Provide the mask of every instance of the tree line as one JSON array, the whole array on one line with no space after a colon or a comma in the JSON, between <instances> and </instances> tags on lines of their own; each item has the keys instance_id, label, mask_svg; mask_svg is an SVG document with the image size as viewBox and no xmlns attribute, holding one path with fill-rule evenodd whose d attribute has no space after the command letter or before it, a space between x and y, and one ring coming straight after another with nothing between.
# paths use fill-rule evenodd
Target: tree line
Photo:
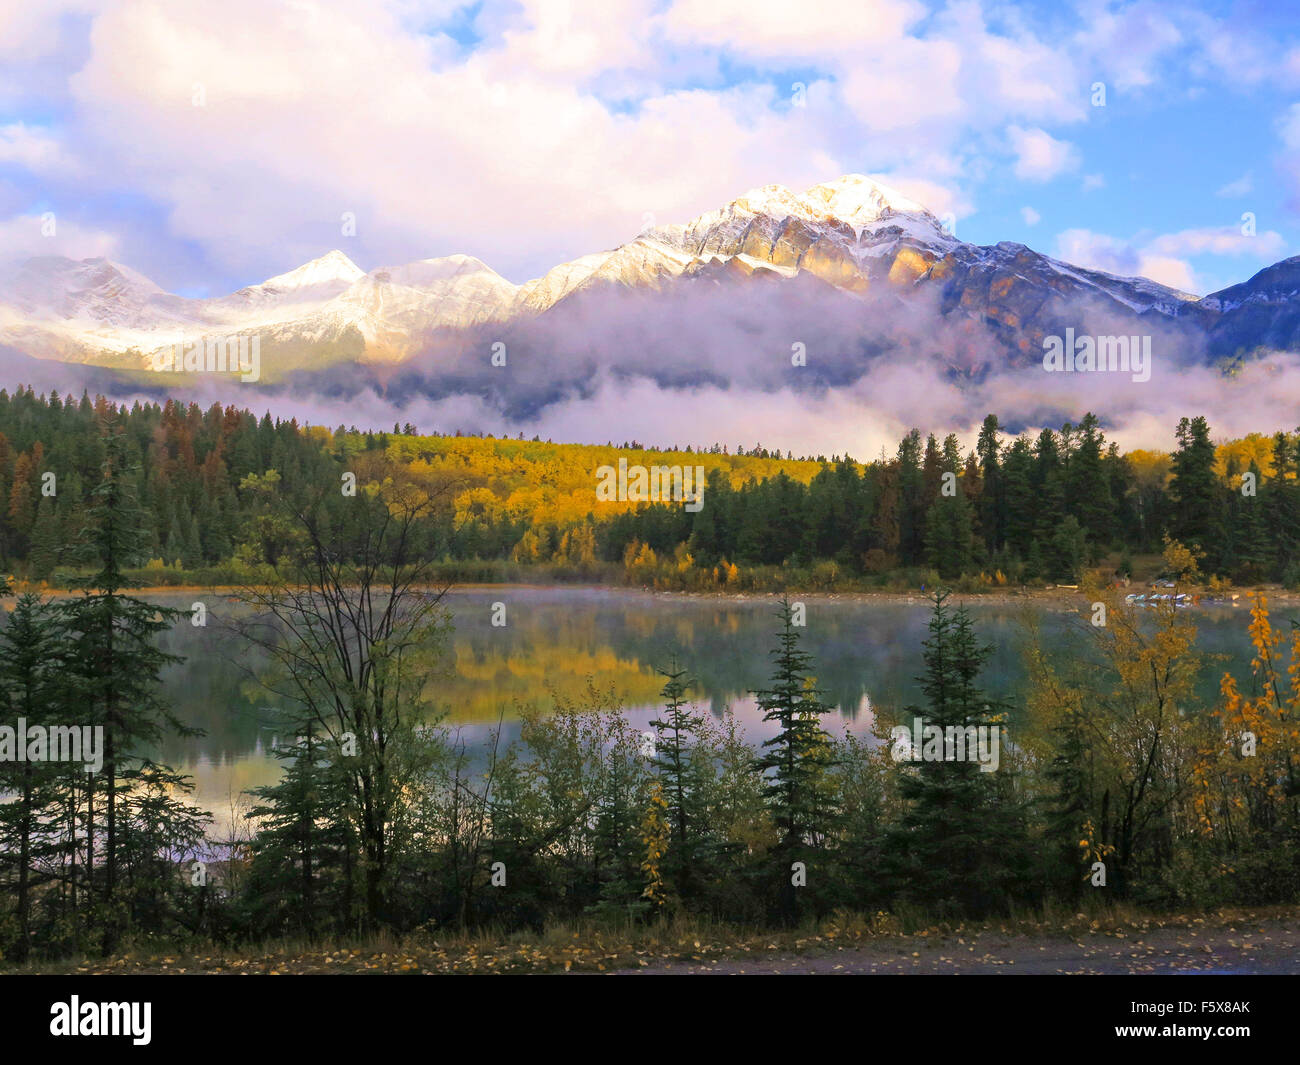
<instances>
[{"instance_id":1,"label":"tree line","mask_svg":"<svg viewBox=\"0 0 1300 1065\"><path fill-rule=\"evenodd\" d=\"M1007 436L995 415L986 417L974 447L965 452L956 437L908 432L893 455L863 464L842 455L816 461L785 459L760 447L632 454L643 463L699 461L708 470L702 509L689 511L679 504L604 504L594 501L593 470L615 453L608 448L471 438L379 433L298 425L230 407L136 403L129 409L83 395L80 401L20 389L0 392L0 563L22 576L47 580L75 567L72 544L85 521L104 448L97 426L107 415L118 419L126 461L137 470L144 560L225 582L276 562L280 539L266 532L278 519L271 504L281 492L301 495L350 471L385 466L437 489L437 501L423 517L431 557L471 575L473 564L548 565L587 579L623 579L669 586L726 585L743 572L811 575L833 584L837 574L868 579L894 574L929 583L997 574L1003 583L1075 583L1084 569L1108 557L1121 577L1131 572L1133 556L1158 554L1168 536L1194 549L1203 573L1243 581L1300 584L1300 433L1216 445L1204 417L1184 418L1175 429L1173 453L1119 452L1094 416L1034 435Z\"/></svg>"},{"instance_id":2,"label":"tree line","mask_svg":"<svg viewBox=\"0 0 1300 1065\"><path fill-rule=\"evenodd\" d=\"M1255 459L1232 453L1222 460L1205 417L1183 418L1174 431L1177 447L1171 456L1126 456L1106 440L1097 417L1089 412L1078 424L1005 441L996 415L986 417L974 448L964 453L954 433L941 442L914 429L903 438L894 457L863 465L846 458L824 465L806 485L784 473L734 487L719 471L710 472L699 512L655 503L612 518L599 538L604 558L634 567L643 556L681 560L688 553L695 565L805 566L830 560L850 573L884 574L901 569L931 570L943 581L997 571L1010 583L1077 581L1085 568L1116 552L1120 576L1131 575L1133 554L1158 554L1169 537L1195 549L1204 573L1249 582L1300 583L1300 555L1296 521L1300 516L1300 435L1279 433L1271 441L1267 476Z\"/></svg>"}]
</instances>

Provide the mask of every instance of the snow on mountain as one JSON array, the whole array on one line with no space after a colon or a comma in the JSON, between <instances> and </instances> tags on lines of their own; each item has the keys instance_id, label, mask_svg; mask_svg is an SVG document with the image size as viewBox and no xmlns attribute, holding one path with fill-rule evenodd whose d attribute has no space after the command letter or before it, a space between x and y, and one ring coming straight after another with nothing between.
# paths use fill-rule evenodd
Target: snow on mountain
<instances>
[{"instance_id":1,"label":"snow on mountain","mask_svg":"<svg viewBox=\"0 0 1300 1065\"><path fill-rule=\"evenodd\" d=\"M517 288L474 257L458 255L375 270L359 279L326 306L325 311L347 321L366 342L365 362L399 362L415 353L426 334L437 329L466 329L509 318L516 301Z\"/></svg>"},{"instance_id":2,"label":"snow on mountain","mask_svg":"<svg viewBox=\"0 0 1300 1065\"><path fill-rule=\"evenodd\" d=\"M227 311L233 317L252 312L258 313L294 305L323 303L341 294L366 274L342 252L334 250L297 268L236 292L213 302L213 306Z\"/></svg>"},{"instance_id":3,"label":"snow on mountain","mask_svg":"<svg viewBox=\"0 0 1300 1065\"><path fill-rule=\"evenodd\" d=\"M168 294L148 278L127 267L101 257L78 261L59 256L44 256L28 260L9 283L5 302L29 315L68 319L81 319L108 324L128 324L132 316L146 310L174 309L179 298Z\"/></svg>"},{"instance_id":4,"label":"snow on mountain","mask_svg":"<svg viewBox=\"0 0 1300 1065\"><path fill-rule=\"evenodd\" d=\"M959 314L998 331L1012 352L1031 352L1040 335L1077 304L1098 304L1120 315L1156 315L1209 331L1222 313L1245 302L1294 298L1297 281L1294 263L1204 301L1142 278L1123 278L1063 263L1011 242L984 247L959 242L926 207L866 176L849 175L797 192L781 185L760 186L683 224L660 225L617 247L560 264L518 287L472 256L456 255L365 271L339 250L220 298L193 301L169 294L138 273L102 258L77 261L53 257L34 258L0 288L0 341L40 358L142 365L162 346L207 335L258 335L281 355L273 366L309 370L342 361L400 363L425 350L431 337L450 338L489 325L508 327L558 315L577 295L597 301L616 291L653 295L675 286L788 280L805 273L852 298L933 290L940 315ZM1291 329L1292 316L1270 311L1270 338ZM1228 338L1251 331L1255 316Z\"/></svg>"},{"instance_id":5,"label":"snow on mountain","mask_svg":"<svg viewBox=\"0 0 1300 1065\"><path fill-rule=\"evenodd\" d=\"M341 251L333 250L325 255L311 261L296 269L269 279L257 287L261 289L283 291L313 289L338 285L349 285L366 274Z\"/></svg>"}]
</instances>

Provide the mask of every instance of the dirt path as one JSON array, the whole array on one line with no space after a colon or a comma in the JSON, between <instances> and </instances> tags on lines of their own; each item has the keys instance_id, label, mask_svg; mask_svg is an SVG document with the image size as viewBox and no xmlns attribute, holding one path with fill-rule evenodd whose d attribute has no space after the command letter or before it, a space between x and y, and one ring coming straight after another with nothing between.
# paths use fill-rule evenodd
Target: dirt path
<instances>
[{"instance_id":1,"label":"dirt path","mask_svg":"<svg viewBox=\"0 0 1300 1065\"><path fill-rule=\"evenodd\" d=\"M1051 939L986 932L960 937L901 937L879 945L838 947L811 955L796 955L774 950L770 957L666 962L619 972L623 973L660 974L887 974L997 973L1002 974L1131 974L1174 973L1300 974L1300 919L1291 918L1209 929L1161 928L1143 932L1091 932L1078 939Z\"/></svg>"}]
</instances>

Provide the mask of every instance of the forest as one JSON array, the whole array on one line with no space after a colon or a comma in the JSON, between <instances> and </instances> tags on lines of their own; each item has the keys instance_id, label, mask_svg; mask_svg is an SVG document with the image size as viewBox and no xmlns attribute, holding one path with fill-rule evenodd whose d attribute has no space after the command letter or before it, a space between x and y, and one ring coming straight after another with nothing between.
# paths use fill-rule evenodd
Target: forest
<instances>
[{"instance_id":1,"label":"forest","mask_svg":"<svg viewBox=\"0 0 1300 1065\"><path fill-rule=\"evenodd\" d=\"M1195 614L1168 602L1140 611L1108 579L1084 568L1080 593L1093 609L1067 653L1050 654L1030 630L1024 716L983 677L989 652L969 611L936 589L926 639L909 649L924 694L920 705L877 709L879 740L899 721L920 720L943 729L995 728L1005 737L996 773L952 756L895 761L889 743L831 729L797 605L783 598L772 619L770 674L752 680L758 706L773 735L754 743L731 712L703 713L691 702L690 649L661 665L661 710L643 734L597 689L541 715L525 708L520 738L505 744L498 728L478 750L458 739L437 699L451 617L434 577L457 484L345 434L346 457L334 436L220 414L187 416L176 408L124 412L102 403L81 410L15 397L6 405L6 436L26 469L40 446L13 411L90 424L95 432L50 438L50 454L80 467L77 533L68 540L71 595L15 594L0 632L0 691L4 720L32 729L87 725L103 731L101 771L39 757L0 760L0 950L8 961L120 952L144 944L254 944L289 936L315 941L360 934L418 935L457 927L540 928L557 921L645 922L668 916L786 927L840 913L889 913L939 919L980 918L1026 908L1136 906L1152 911L1295 902L1300 893L1299 627L1276 625L1263 594L1252 600L1253 663L1222 665L1198 648ZM219 533L252 560L231 634L274 664L261 680L283 714L282 778L256 790L246 832L215 839L184 775L154 759L157 738L183 728L160 694L159 633L185 616L139 597L128 570L155 548L159 499L178 526L185 490L206 485ZM1182 425L1169 494L1178 499L1203 490L1232 508L1201 422ZM1078 490L1093 452L1108 475L1118 461L1088 423L1069 447L1053 452ZM1225 544L1164 538L1163 567L1178 583L1199 581L1201 559ZM1083 556L1104 509L1085 508L1079 525ZM912 436L894 473L916 460L923 487L926 457ZM1200 697L1196 680L1208 669L1221 676L1216 699ZM980 484L1013 484L1006 462L990 465ZM342 460L357 470L355 492L335 476ZM871 483L843 460L829 475ZM189 450L172 457L167 434L178 432ZM779 471L752 491L792 480Z\"/></svg>"},{"instance_id":2,"label":"forest","mask_svg":"<svg viewBox=\"0 0 1300 1065\"><path fill-rule=\"evenodd\" d=\"M1300 433L1283 433L1215 443L1205 417L1185 417L1173 430L1171 452L1118 451L1093 413L1059 429L1012 436L989 414L972 448L964 451L956 435L907 433L894 454L864 463L842 455L798 458L755 446L649 449L635 441L597 446L471 436L421 435L409 424L381 433L308 426L236 409L164 403L118 408L102 398L45 396L0 390L0 565L24 578L55 583L76 568L71 554L104 458L97 424L108 415L118 418L145 517L142 574L150 584L233 583L278 560L272 501L283 492L302 498L350 472L382 481L381 468L418 479L438 496L428 515L431 559L446 580L483 581L537 577L701 590L933 587L940 579L965 593L999 585L1076 584L1085 568L1107 562L1118 577L1131 575L1134 557L1158 557L1168 537L1192 548L1204 575L1220 580L1300 586ZM621 457L642 464L699 465L705 470L704 506L597 501L596 469Z\"/></svg>"}]
</instances>

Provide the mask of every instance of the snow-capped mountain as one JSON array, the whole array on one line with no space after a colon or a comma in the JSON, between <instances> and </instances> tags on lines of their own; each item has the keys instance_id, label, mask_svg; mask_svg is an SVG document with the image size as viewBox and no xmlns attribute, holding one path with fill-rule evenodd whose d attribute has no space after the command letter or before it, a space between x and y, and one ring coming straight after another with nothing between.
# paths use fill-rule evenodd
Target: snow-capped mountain
<instances>
[{"instance_id":1,"label":"snow-capped mountain","mask_svg":"<svg viewBox=\"0 0 1300 1065\"><path fill-rule=\"evenodd\" d=\"M1265 268L1246 281L1207 296L1183 310L1185 314L1201 323L1209 332L1209 354L1220 357L1244 356L1258 349L1294 349L1300 336L1300 256L1286 259Z\"/></svg>"},{"instance_id":2,"label":"snow-capped mountain","mask_svg":"<svg viewBox=\"0 0 1300 1065\"><path fill-rule=\"evenodd\" d=\"M1300 260L1287 260L1242 285L1200 299L1141 278L1123 278L1066 264L1011 242L982 247L959 241L928 209L870 178L853 174L797 193L781 185L762 186L684 224L653 226L625 245L570 261L523 285L512 284L478 259L459 254L365 272L338 249L254 286L214 299L188 299L169 294L140 274L105 259L33 258L0 288L0 342L32 357L145 370L157 351L210 336L251 335L261 337L264 381L345 364L389 368L423 363L462 370L468 349L481 353L485 338L498 337L542 354L565 333L592 362L638 361L650 332L673 334L701 327L682 307L721 291L728 311L799 321L801 307L818 306L805 331L833 318L836 332L823 340L848 352L877 350L883 345L948 344L952 365L976 373L990 342L1014 362L1038 358L1043 337L1088 317L1124 332L1159 325L1189 339L1180 358L1254 345L1257 334L1274 346L1296 346L1300 335ZM752 311L740 312L748 292L763 292ZM965 359L963 345L982 354Z\"/></svg>"}]
</instances>

